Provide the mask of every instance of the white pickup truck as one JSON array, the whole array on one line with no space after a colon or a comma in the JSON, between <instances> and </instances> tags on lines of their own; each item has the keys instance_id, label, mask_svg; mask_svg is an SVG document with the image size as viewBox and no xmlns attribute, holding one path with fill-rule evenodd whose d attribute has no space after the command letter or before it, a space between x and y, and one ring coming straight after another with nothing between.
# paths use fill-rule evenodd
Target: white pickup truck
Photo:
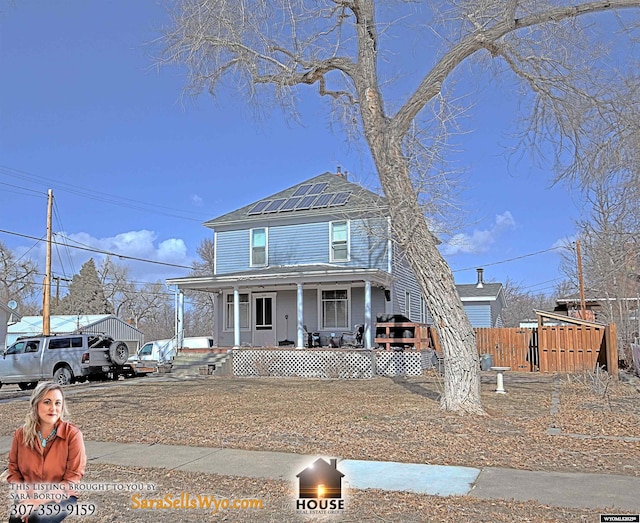
<instances>
[{"instance_id":1,"label":"white pickup truck","mask_svg":"<svg viewBox=\"0 0 640 523\"><path fill-rule=\"evenodd\" d=\"M133 375L133 370L127 362L129 355L129 348L125 342L117 341L107 335L80 333L81 334L42 335L19 338L15 343L4 350L0 358L0 387L4 384L18 384L22 390L34 389L39 381L51 380L62 385L84 380L92 376L104 376Z\"/></svg>"}]
</instances>

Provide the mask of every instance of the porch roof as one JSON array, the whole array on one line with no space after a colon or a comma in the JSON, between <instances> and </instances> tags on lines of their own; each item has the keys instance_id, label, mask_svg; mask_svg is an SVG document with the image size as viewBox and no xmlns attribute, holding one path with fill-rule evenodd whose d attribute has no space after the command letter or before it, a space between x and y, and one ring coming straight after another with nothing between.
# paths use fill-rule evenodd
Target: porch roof
<instances>
[{"instance_id":1,"label":"porch roof","mask_svg":"<svg viewBox=\"0 0 640 523\"><path fill-rule=\"evenodd\" d=\"M243 287L260 286L292 286L298 284L321 284L370 281L372 285L389 286L393 279L392 275L384 271L377 269L350 267L341 267L325 264L320 265L292 266L280 266L216 275L166 279L167 285L176 285L180 290L216 291L226 289L231 289L237 286Z\"/></svg>"}]
</instances>

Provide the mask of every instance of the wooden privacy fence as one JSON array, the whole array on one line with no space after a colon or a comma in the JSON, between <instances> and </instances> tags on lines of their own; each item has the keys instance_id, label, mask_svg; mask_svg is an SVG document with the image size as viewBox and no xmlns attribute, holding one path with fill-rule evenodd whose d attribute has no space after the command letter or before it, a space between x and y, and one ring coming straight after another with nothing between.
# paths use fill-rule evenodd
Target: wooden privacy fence
<instances>
[{"instance_id":1,"label":"wooden privacy fence","mask_svg":"<svg viewBox=\"0 0 640 523\"><path fill-rule=\"evenodd\" d=\"M562 372L576 372L595 369L597 365L603 367L611 374L617 377L618 369L615 324L605 326L579 325L543 326L536 328L475 328L476 338L479 354L492 354L494 366L507 366L519 371Z\"/></svg>"},{"instance_id":2,"label":"wooden privacy fence","mask_svg":"<svg viewBox=\"0 0 640 523\"><path fill-rule=\"evenodd\" d=\"M579 325L542 326L537 328L474 328L479 355L491 354L493 366L511 367L511 370L537 372L578 372L584 370L594 370L596 365L604 367L613 377L618 375L618 366L615 324L606 325ZM430 348L442 352L434 326L404 322L401 327L397 324L385 323L378 323L375 342L389 350L403 346L419 350ZM409 339L407 334L397 335L395 339L391 330L396 327L413 330L413 337Z\"/></svg>"}]
</instances>

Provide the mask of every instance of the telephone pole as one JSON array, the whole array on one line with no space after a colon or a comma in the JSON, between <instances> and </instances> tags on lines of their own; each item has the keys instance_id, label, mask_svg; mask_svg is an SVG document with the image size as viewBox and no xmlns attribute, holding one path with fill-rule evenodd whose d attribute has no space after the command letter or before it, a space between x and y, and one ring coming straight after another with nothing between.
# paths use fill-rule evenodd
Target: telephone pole
<instances>
[{"instance_id":1,"label":"telephone pole","mask_svg":"<svg viewBox=\"0 0 640 523\"><path fill-rule=\"evenodd\" d=\"M582 267L582 258L581 253L580 242L578 239L576 242L577 258L578 273L580 294L581 319L586 320L586 308L584 290L584 285Z\"/></svg>"},{"instance_id":2,"label":"telephone pole","mask_svg":"<svg viewBox=\"0 0 640 523\"><path fill-rule=\"evenodd\" d=\"M42 329L44 335L50 335L50 312L51 290L51 257L52 235L52 215L53 191L49 188L48 193L47 218L47 224L45 274L43 289L43 318Z\"/></svg>"}]
</instances>

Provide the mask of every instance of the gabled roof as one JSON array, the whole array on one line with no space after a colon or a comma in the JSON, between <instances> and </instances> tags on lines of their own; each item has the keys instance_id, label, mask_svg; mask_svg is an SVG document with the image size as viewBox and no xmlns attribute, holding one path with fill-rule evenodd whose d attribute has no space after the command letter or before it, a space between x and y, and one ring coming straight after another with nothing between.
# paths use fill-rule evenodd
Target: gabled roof
<instances>
[{"instance_id":1,"label":"gabled roof","mask_svg":"<svg viewBox=\"0 0 640 523\"><path fill-rule=\"evenodd\" d=\"M497 300L503 289L502 283L484 283L481 288L475 283L473 284L456 284L456 288L462 301L492 301Z\"/></svg>"},{"instance_id":2,"label":"gabled roof","mask_svg":"<svg viewBox=\"0 0 640 523\"><path fill-rule=\"evenodd\" d=\"M338 213L365 213L370 214L378 208L382 216L387 214L386 199L355 183L349 182L345 175L326 172L296 185L204 223L208 227L213 229L227 225L259 221L281 219L301 219L323 215L334 215ZM309 191L317 191L317 196L322 198L323 206L300 206L304 197L309 195ZM268 202L276 202L273 206L281 205L276 211L270 211ZM329 195L343 195L337 200ZM308 202L314 199L310 196ZM258 206L261 202L265 203Z\"/></svg>"}]
</instances>

